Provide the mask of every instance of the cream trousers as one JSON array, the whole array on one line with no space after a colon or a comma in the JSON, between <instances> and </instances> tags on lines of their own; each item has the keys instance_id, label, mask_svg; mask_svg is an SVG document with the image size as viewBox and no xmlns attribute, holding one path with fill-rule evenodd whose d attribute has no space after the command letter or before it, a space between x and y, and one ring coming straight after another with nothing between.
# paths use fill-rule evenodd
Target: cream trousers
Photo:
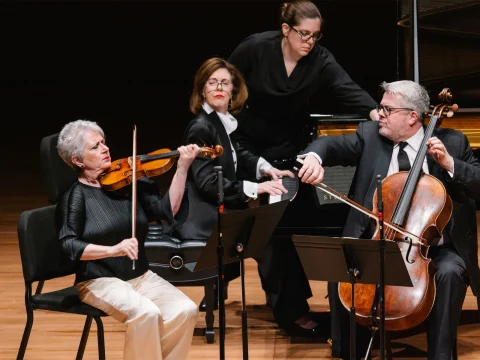
<instances>
[{"instance_id":1,"label":"cream trousers","mask_svg":"<svg viewBox=\"0 0 480 360\"><path fill-rule=\"evenodd\" d=\"M124 348L124 360L182 360L187 359L191 344L197 316L198 306L183 293L171 284L151 271L147 271L144 275L128 281L124 281L117 278L100 278L80 283L77 286L80 298L83 302L103 311L117 320L126 323L127 327Z\"/></svg>"}]
</instances>

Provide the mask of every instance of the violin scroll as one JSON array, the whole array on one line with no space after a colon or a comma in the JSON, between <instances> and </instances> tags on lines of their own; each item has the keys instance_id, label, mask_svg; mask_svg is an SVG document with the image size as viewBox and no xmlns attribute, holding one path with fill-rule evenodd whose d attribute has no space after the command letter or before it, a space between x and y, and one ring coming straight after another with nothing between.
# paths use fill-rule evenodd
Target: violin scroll
<instances>
[{"instance_id":1,"label":"violin scroll","mask_svg":"<svg viewBox=\"0 0 480 360\"><path fill-rule=\"evenodd\" d=\"M200 150L200 155L204 157L209 157L213 159L214 159L221 156L223 154L224 150L222 146L220 145L213 146L209 147L205 145L206 146L201 147Z\"/></svg>"}]
</instances>

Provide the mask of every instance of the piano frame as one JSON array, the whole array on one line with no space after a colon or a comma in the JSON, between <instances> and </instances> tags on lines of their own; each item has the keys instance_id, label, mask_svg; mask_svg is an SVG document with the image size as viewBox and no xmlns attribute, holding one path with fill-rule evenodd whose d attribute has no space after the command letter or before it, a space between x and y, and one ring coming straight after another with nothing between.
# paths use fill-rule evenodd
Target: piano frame
<instances>
[{"instance_id":1,"label":"piano frame","mask_svg":"<svg viewBox=\"0 0 480 360\"><path fill-rule=\"evenodd\" d=\"M332 115L310 114L314 122L313 140L321 136L332 136L355 133L357 127L360 122L369 121L365 118L357 115L342 115L336 116ZM480 109L460 109L453 117L444 119L440 127L448 128L452 128L460 131L466 135L470 143L471 148L475 150L480 149Z\"/></svg>"}]
</instances>

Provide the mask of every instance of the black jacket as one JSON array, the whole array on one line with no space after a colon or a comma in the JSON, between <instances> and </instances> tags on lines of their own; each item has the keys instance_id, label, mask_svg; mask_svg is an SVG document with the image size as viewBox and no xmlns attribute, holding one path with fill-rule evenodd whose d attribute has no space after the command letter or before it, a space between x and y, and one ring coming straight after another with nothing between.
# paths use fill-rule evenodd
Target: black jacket
<instances>
[{"instance_id":1,"label":"black jacket","mask_svg":"<svg viewBox=\"0 0 480 360\"><path fill-rule=\"evenodd\" d=\"M239 127L234 135L240 143L253 153L262 157L269 161L293 157L310 142L312 125L310 102L316 94L328 94L339 103L354 112L368 117L370 111L376 107L376 101L355 83L327 49L315 43L309 54L301 58L292 73L288 77L281 46L283 35L279 30L250 35L234 50L229 59L243 74L248 88L248 98L245 108L237 117L239 121Z\"/></svg>"},{"instance_id":2,"label":"black jacket","mask_svg":"<svg viewBox=\"0 0 480 360\"><path fill-rule=\"evenodd\" d=\"M434 161L433 157L427 154L427 161L430 174L440 180L444 185L453 202L453 209L450 221L445 229L452 240L457 251L466 264L472 290L477 295L480 290L480 271L478 267L477 248L476 204L474 200L480 200L480 163L475 158L465 135L458 131L444 128L435 130L433 134L443 142L448 152L454 159L454 175L451 179L447 171ZM321 157L324 167L338 165L347 166L357 166L355 181L352 200L372 210L372 200L375 189L376 175L380 174L383 179L387 174L393 150L393 142L380 135L378 131L378 121L360 123L355 134L332 137L323 137L315 140L304 152L313 151ZM367 216L351 208L345 225L343 235L351 237L361 237L365 232L369 223Z\"/></svg>"},{"instance_id":3,"label":"black jacket","mask_svg":"<svg viewBox=\"0 0 480 360\"><path fill-rule=\"evenodd\" d=\"M230 144L229 137L220 119L215 111L208 115L203 109L194 117L186 128L182 144L196 144L200 146L222 145L224 149L223 155L215 159L203 158L198 158L194 160L189 171L187 183L189 206L189 215L184 224L176 229L176 235L183 239L208 239L217 219L218 193L218 179L217 174L214 170L214 166L222 166L224 181L224 203L226 209L239 209L244 207L248 198L243 191L243 181L237 180L237 173L242 173L244 178L255 178L256 169L259 158L234 143L238 163L236 172Z\"/></svg>"}]
</instances>

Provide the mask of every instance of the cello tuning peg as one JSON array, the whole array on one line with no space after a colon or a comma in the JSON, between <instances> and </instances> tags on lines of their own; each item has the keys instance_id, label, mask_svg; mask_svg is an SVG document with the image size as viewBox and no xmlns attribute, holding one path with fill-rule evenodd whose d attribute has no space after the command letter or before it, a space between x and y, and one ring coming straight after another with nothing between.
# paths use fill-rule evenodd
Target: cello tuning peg
<instances>
[{"instance_id":1,"label":"cello tuning peg","mask_svg":"<svg viewBox=\"0 0 480 360\"><path fill-rule=\"evenodd\" d=\"M449 118L453 116L455 112L457 112L459 108L457 104L453 104L452 106L448 108L448 112L447 112L446 116Z\"/></svg>"}]
</instances>

